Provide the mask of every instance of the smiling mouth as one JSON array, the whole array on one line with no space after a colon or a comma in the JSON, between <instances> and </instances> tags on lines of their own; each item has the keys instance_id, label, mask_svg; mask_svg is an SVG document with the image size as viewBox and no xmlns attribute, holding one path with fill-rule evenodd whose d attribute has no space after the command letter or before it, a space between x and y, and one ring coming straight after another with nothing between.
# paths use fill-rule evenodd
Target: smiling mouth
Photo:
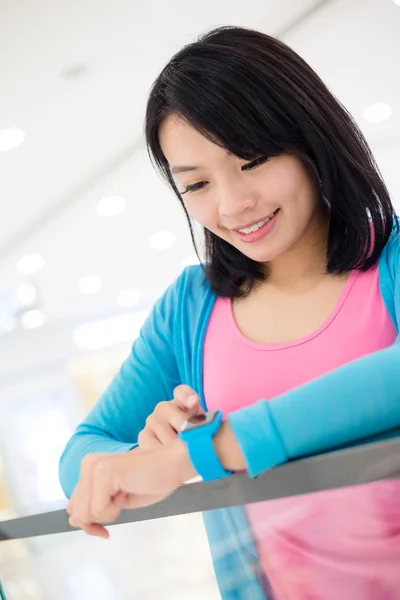
<instances>
[{"instance_id":1,"label":"smiling mouth","mask_svg":"<svg viewBox=\"0 0 400 600\"><path fill-rule=\"evenodd\" d=\"M278 209L273 212L273 213L263 220L256 223L250 226L241 229L237 229L234 231L237 231L243 234L248 234L256 232L275 216L279 209Z\"/></svg>"}]
</instances>

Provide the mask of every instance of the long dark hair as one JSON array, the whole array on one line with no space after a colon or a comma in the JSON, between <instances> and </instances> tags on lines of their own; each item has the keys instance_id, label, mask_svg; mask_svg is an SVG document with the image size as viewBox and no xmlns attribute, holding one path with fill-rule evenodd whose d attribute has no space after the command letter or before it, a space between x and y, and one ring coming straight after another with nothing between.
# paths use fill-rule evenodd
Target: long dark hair
<instances>
[{"instance_id":1,"label":"long dark hair","mask_svg":"<svg viewBox=\"0 0 400 600\"><path fill-rule=\"evenodd\" d=\"M248 160L261 156L297 155L311 165L320 182L322 194L330 206L330 223L327 250L327 272L339 274L355 269L367 270L376 262L390 235L395 214L388 192L365 138L351 116L306 62L283 42L257 31L235 27L222 27L207 33L178 52L165 67L154 83L148 100L145 127L146 139L150 157L174 190L186 213L193 242L196 247L191 220L175 184L159 142L159 127L168 115L178 115L211 140L240 158ZM206 254L205 273L214 292L219 296L238 297L247 294L255 284L268 276L265 266L247 257L234 247L209 231L205 230Z\"/></svg>"}]
</instances>

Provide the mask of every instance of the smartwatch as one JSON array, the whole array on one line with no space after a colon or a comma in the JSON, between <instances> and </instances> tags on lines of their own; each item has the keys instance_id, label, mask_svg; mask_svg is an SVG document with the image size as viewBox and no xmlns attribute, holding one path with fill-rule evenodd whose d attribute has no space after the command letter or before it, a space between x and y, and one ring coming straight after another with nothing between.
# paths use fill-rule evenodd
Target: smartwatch
<instances>
[{"instance_id":1,"label":"smartwatch","mask_svg":"<svg viewBox=\"0 0 400 600\"><path fill-rule=\"evenodd\" d=\"M221 463L214 448L213 438L219 430L222 424L223 412L218 410L203 413L186 421L178 435L186 444L192 465L205 482L220 479L233 474L233 471L226 470Z\"/></svg>"}]
</instances>

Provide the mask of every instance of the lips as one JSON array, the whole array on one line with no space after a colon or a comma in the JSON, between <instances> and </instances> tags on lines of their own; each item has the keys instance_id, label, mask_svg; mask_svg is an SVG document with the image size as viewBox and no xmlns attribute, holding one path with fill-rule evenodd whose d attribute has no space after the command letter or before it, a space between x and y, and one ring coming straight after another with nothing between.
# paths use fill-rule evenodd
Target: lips
<instances>
[{"instance_id":1,"label":"lips","mask_svg":"<svg viewBox=\"0 0 400 600\"><path fill-rule=\"evenodd\" d=\"M249 224L241 226L237 228L232 229L232 231L239 231L253 227L256 225L263 223L268 219L272 218L279 209L276 209L275 211L271 213L267 216L262 219L260 219Z\"/></svg>"},{"instance_id":2,"label":"lips","mask_svg":"<svg viewBox=\"0 0 400 600\"><path fill-rule=\"evenodd\" d=\"M250 233L244 233L237 230L234 232L240 241L246 244L250 244L261 240L271 233L274 230L278 217L279 219L280 209L277 209L266 221L261 227L257 227L254 231L250 231Z\"/></svg>"}]
</instances>

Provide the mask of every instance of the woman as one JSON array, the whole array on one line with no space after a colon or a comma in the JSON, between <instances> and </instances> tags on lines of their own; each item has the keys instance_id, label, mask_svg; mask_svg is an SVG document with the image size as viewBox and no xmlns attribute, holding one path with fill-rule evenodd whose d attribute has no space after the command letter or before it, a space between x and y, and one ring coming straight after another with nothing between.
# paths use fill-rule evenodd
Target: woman
<instances>
[{"instance_id":1,"label":"woman","mask_svg":"<svg viewBox=\"0 0 400 600\"><path fill-rule=\"evenodd\" d=\"M166 497L183 482L200 473L207 480L244 470L252 477L288 460L387 434L400 426L400 344L397 336L400 319L400 234L390 197L365 141L355 122L308 65L282 42L252 30L230 27L214 30L175 55L154 83L147 106L146 133L150 154L178 197L188 217L205 228L206 266L187 268L155 306L121 371L70 441L61 460L61 481L69 500L70 523L94 535L108 536L100 523L115 520L121 509L147 505ZM257 504L244 510L216 511L205 516L210 539L229 536L249 524L253 536L226 556L215 553L215 566L223 598L332 599L400 599L400 482L394 481ZM250 556L257 556L264 578L252 568Z\"/></svg>"}]
</instances>

